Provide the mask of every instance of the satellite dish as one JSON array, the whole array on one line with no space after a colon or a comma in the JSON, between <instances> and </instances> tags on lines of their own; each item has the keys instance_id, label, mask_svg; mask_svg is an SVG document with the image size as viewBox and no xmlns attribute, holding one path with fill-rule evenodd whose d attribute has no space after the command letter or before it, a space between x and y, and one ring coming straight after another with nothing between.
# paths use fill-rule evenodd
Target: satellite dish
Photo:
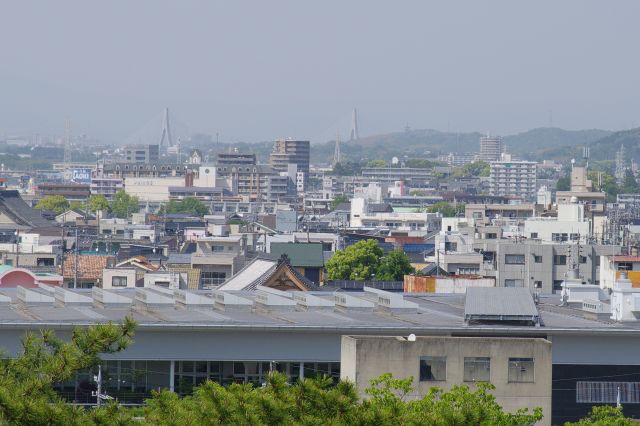
<instances>
[{"instance_id":1,"label":"satellite dish","mask_svg":"<svg viewBox=\"0 0 640 426\"><path fill-rule=\"evenodd\" d=\"M392 159L392 163L393 165L397 165L399 163L399 159L398 158L394 156Z\"/></svg>"}]
</instances>

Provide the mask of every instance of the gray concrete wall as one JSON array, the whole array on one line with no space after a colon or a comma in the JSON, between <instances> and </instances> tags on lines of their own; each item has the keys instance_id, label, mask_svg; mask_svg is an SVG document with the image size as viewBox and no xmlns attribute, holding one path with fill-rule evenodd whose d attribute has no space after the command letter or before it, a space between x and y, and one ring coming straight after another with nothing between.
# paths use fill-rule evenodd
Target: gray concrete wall
<instances>
[{"instance_id":1,"label":"gray concrete wall","mask_svg":"<svg viewBox=\"0 0 640 426\"><path fill-rule=\"evenodd\" d=\"M391 373L398 378L406 378L410 376L414 378L415 392L410 397L422 398L430 388L436 386L447 389L454 385L464 383L464 357L491 357L490 371L491 383L497 388L492 392L496 397L497 401L506 411L513 411L523 407L531 408L542 406L545 418L542 424L551 424L552 360L551 343L545 339L533 338L481 338L459 337L418 337L416 342L409 342L401 338L394 337L342 336L341 377L353 381L361 392L368 387L370 380L384 373ZM420 356L446 356L446 381L419 381ZM534 381L530 383L513 383L508 381L508 361L510 357L525 358L534 358Z\"/></svg>"}]
</instances>

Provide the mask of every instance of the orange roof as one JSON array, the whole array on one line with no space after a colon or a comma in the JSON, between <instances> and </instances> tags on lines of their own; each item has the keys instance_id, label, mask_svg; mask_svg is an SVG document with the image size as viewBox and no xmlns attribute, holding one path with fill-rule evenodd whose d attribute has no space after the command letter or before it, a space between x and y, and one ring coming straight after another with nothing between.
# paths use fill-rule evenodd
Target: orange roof
<instances>
[{"instance_id":1,"label":"orange roof","mask_svg":"<svg viewBox=\"0 0 640 426\"><path fill-rule=\"evenodd\" d=\"M102 277L103 270L109 266L109 260L113 258L111 256L89 255L80 255L78 258L78 278L85 280L94 280L101 279ZM73 278L75 275L75 254L66 255L64 262L64 278Z\"/></svg>"},{"instance_id":2,"label":"orange roof","mask_svg":"<svg viewBox=\"0 0 640 426\"><path fill-rule=\"evenodd\" d=\"M640 262L640 256L619 255L615 255L617 256L612 256L613 263L614 262Z\"/></svg>"}]
</instances>

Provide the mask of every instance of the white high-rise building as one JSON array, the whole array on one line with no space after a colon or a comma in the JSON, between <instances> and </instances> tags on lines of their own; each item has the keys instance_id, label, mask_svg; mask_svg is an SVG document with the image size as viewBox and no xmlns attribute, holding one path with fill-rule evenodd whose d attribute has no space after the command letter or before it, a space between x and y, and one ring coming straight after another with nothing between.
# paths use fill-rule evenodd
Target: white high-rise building
<instances>
[{"instance_id":1,"label":"white high-rise building","mask_svg":"<svg viewBox=\"0 0 640 426\"><path fill-rule=\"evenodd\" d=\"M499 196L516 197L521 198L526 201L535 201L537 197L536 184L536 175L537 163L528 161L498 161L490 163L490 195Z\"/></svg>"},{"instance_id":2,"label":"white high-rise building","mask_svg":"<svg viewBox=\"0 0 640 426\"><path fill-rule=\"evenodd\" d=\"M495 137L488 136L480 138L480 149L479 160L481 160L489 162L494 161L498 161L501 159L501 155L504 151L504 147L503 142L501 137Z\"/></svg>"}]
</instances>

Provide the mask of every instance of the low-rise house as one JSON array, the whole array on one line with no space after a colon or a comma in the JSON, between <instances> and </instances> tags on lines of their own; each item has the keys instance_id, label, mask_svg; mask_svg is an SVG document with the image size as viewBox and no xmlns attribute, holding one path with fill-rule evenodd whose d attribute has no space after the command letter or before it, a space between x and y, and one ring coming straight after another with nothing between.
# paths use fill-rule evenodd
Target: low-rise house
<instances>
[{"instance_id":1,"label":"low-rise house","mask_svg":"<svg viewBox=\"0 0 640 426\"><path fill-rule=\"evenodd\" d=\"M95 255L78 255L76 260L76 254L67 254L62 265L62 274L64 278L64 286L71 288L75 287L80 288L90 288L96 286L100 286L103 275L103 269L115 266L115 258L111 256Z\"/></svg>"}]
</instances>

